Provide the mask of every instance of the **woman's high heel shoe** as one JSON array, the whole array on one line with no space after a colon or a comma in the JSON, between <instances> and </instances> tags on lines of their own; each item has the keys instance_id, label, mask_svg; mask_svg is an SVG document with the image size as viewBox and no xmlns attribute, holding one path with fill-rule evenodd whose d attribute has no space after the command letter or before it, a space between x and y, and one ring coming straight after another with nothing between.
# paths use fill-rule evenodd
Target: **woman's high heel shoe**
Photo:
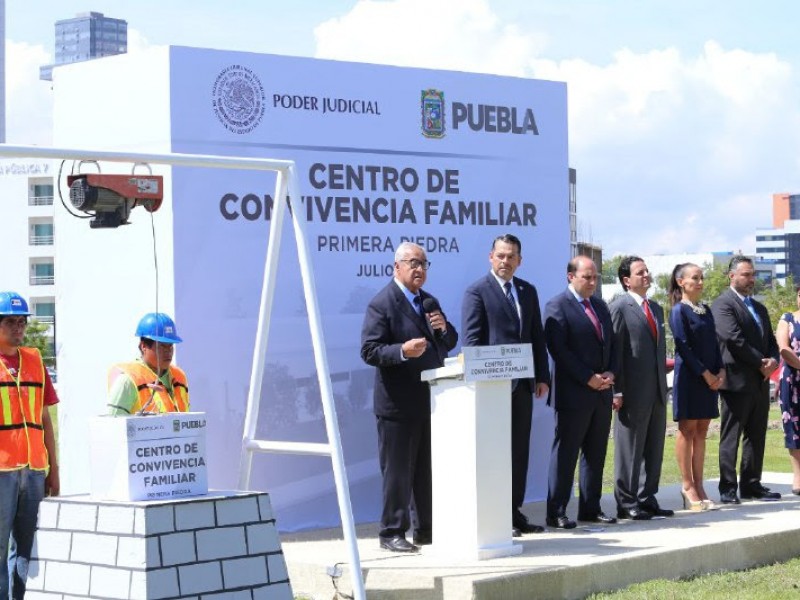
<instances>
[{"instance_id":1,"label":"woman's high heel shoe","mask_svg":"<svg viewBox=\"0 0 800 600\"><path fill-rule=\"evenodd\" d=\"M703 505L703 510L711 511L720 509L720 506L716 504L713 500L708 499L704 499L700 501Z\"/></svg>"},{"instance_id":2,"label":"woman's high heel shoe","mask_svg":"<svg viewBox=\"0 0 800 600\"><path fill-rule=\"evenodd\" d=\"M694 501L691 500L685 490L681 489L681 493L683 501L683 508L695 512L700 512L708 509L706 509L702 500Z\"/></svg>"}]
</instances>

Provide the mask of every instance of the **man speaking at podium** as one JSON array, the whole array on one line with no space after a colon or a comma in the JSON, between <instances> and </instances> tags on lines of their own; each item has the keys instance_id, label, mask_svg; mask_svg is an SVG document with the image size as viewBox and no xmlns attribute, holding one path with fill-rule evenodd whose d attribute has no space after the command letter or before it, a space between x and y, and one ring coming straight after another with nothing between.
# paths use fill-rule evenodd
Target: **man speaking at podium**
<instances>
[{"instance_id":1,"label":"man speaking at podium","mask_svg":"<svg viewBox=\"0 0 800 600\"><path fill-rule=\"evenodd\" d=\"M521 242L515 235L507 234L495 238L489 256L490 272L469 287L465 292L462 309L462 346L474 346L528 343L532 345L536 379L514 379L512 383L511 406L512 484L512 516L513 534L516 538L524 533L542 533L543 526L531 524L521 510L526 491L533 404L533 394L542 398L548 396L550 381L549 368L537 289L532 284L513 276L521 262Z\"/></svg>"},{"instance_id":2,"label":"man speaking at podium","mask_svg":"<svg viewBox=\"0 0 800 600\"><path fill-rule=\"evenodd\" d=\"M118 364L110 369L108 379L108 403L111 414L116 416L184 412L189 411L189 395L186 375L181 369L171 364L174 352L174 344L183 341L178 335L174 321L164 313L148 313L140 320L135 333L140 338L139 347L141 357L134 362Z\"/></svg>"},{"instance_id":3,"label":"man speaking at podium","mask_svg":"<svg viewBox=\"0 0 800 600\"><path fill-rule=\"evenodd\" d=\"M377 422L380 467L383 480L383 505L379 538L381 548L396 552L417 552L419 545L431 543L432 527L431 423L429 383L421 381L422 371L443 366L445 357L456 344L458 336L454 327L446 319L434 297L420 289L426 280L429 264L423 249L415 243L403 242L395 252L394 277L369 303L364 319L361 338L361 357L367 364L377 367L374 388L374 410ZM404 536L410 525L410 507L413 495L417 523L412 545Z\"/></svg>"}]
</instances>

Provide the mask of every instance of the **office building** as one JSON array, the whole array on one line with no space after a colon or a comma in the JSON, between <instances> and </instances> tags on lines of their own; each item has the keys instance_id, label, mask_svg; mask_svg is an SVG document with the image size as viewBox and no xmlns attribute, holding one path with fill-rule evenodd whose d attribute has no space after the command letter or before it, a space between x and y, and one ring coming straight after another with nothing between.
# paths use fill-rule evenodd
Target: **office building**
<instances>
[{"instance_id":1,"label":"office building","mask_svg":"<svg viewBox=\"0 0 800 600\"><path fill-rule=\"evenodd\" d=\"M763 262L773 264L775 268L775 279L783 285L786 283L786 278L791 275L795 284L800 283L800 194L778 193L772 196L772 228L756 228L756 252Z\"/></svg>"},{"instance_id":2,"label":"office building","mask_svg":"<svg viewBox=\"0 0 800 600\"><path fill-rule=\"evenodd\" d=\"M127 21L120 19L105 17L102 13L94 12L78 13L74 18L60 20L55 23L55 63L51 65L45 65L40 68L40 79L52 81L52 70L59 65L85 61L101 57L127 53Z\"/></svg>"}]
</instances>

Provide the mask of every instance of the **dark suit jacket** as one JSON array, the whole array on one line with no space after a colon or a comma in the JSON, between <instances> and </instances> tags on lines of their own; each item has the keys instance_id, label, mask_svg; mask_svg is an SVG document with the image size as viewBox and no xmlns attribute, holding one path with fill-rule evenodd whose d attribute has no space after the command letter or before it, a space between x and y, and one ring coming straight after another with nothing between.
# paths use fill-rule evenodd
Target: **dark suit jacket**
<instances>
[{"instance_id":1,"label":"dark suit jacket","mask_svg":"<svg viewBox=\"0 0 800 600\"><path fill-rule=\"evenodd\" d=\"M748 393L758 393L765 384L763 376L760 372L762 358L779 358L777 344L766 307L754 300L753 303L763 325L763 331L758 325L745 304L733 290L729 288L722 293L713 303L711 307L726 374L725 381L722 389L735 392Z\"/></svg>"},{"instance_id":2,"label":"dark suit jacket","mask_svg":"<svg viewBox=\"0 0 800 600\"><path fill-rule=\"evenodd\" d=\"M627 412L635 414L637 409L649 407L654 402L666 403L666 341L663 311L660 305L652 300L649 304L658 330L658 340L654 339L649 324L642 308L630 293L626 292L614 299L609 306L615 335L615 342L619 372L615 380L614 391L623 394L623 409Z\"/></svg>"},{"instance_id":3,"label":"dark suit jacket","mask_svg":"<svg viewBox=\"0 0 800 600\"><path fill-rule=\"evenodd\" d=\"M585 313L582 305L577 302L571 291L567 290L548 301L545 311L545 333L547 345L555 365L555 410L578 410L588 402L610 401L613 394L612 389L597 391L590 388L588 383L593 374L609 371L618 376L617 360L612 322L607 305L601 300L591 296L590 302L601 324L603 332L603 341L598 340L592 323Z\"/></svg>"},{"instance_id":4,"label":"dark suit jacket","mask_svg":"<svg viewBox=\"0 0 800 600\"><path fill-rule=\"evenodd\" d=\"M367 364L377 367L374 391L374 412L378 416L400 419L430 418L430 391L429 384L420 380L421 371L442 366L448 353L457 344L458 334L452 324L448 322L446 335L435 337L426 317L418 315L393 279L369 302L363 323L361 339L361 357ZM401 345L407 340L420 337L427 338L427 348L421 356L403 361L401 357ZM420 289L422 299L433 296Z\"/></svg>"},{"instance_id":5,"label":"dark suit jacket","mask_svg":"<svg viewBox=\"0 0 800 600\"><path fill-rule=\"evenodd\" d=\"M550 384L550 374L538 295L535 287L527 281L514 277L513 284L516 290L521 310L521 331L517 328L514 320L513 309L494 276L490 273L474 283L465 291L462 308L462 346L469 346L528 343L532 345L536 382ZM535 393L534 381L531 380L531 388Z\"/></svg>"}]
</instances>

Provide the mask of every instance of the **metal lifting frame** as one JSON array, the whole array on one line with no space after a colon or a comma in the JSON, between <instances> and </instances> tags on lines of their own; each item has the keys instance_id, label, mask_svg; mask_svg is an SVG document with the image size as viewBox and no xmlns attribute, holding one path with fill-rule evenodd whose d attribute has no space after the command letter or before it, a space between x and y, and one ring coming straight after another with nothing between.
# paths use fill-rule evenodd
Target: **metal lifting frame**
<instances>
[{"instance_id":1,"label":"metal lifting frame","mask_svg":"<svg viewBox=\"0 0 800 600\"><path fill-rule=\"evenodd\" d=\"M132 153L53 148L0 144L0 157L17 158L31 158L163 164L173 166L276 171L277 178L265 266L243 437L239 476L239 488L245 490L249 488L253 452L262 452L327 456L331 458L344 536L347 547L354 599L362 600L366 598L344 460L336 412L306 231L306 224L299 216L303 211L290 211L296 238L300 266L325 421L328 443L302 443L259 440L255 438L264 373L264 367L277 272L279 251L284 217L288 204L287 195L299 203L300 195L294 161L209 155Z\"/></svg>"}]
</instances>

